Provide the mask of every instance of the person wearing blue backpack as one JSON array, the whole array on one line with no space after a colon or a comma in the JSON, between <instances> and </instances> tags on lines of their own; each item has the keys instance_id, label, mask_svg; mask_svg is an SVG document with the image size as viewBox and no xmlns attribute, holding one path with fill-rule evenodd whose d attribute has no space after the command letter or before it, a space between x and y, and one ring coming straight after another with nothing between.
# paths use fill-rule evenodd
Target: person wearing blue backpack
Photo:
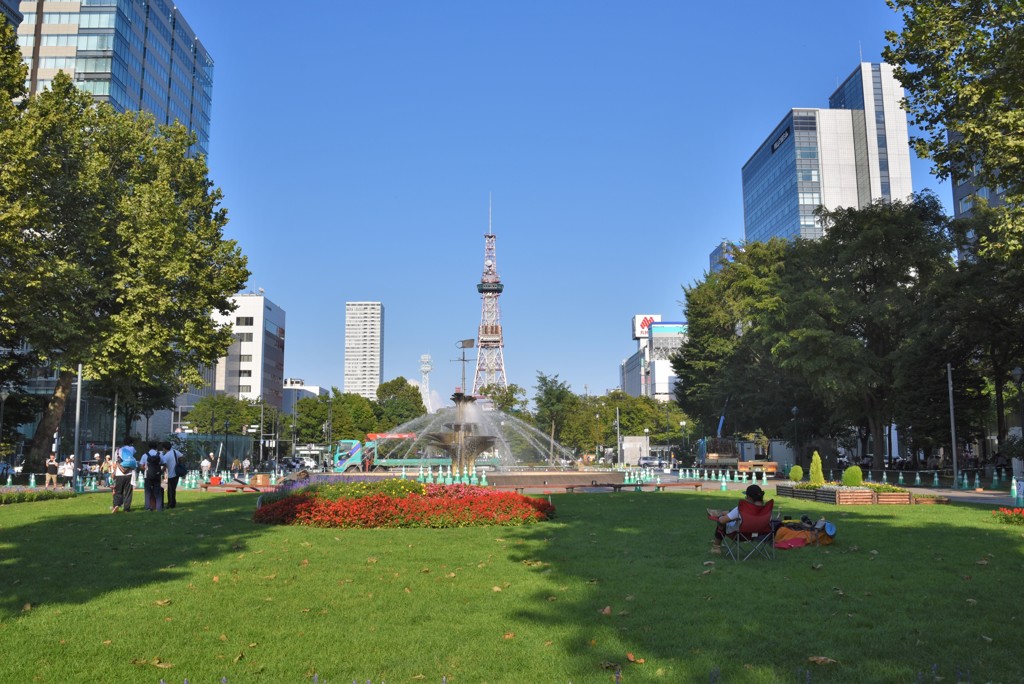
<instances>
[{"instance_id":1,"label":"person wearing blue backpack","mask_svg":"<svg viewBox=\"0 0 1024 684\"><path fill-rule=\"evenodd\" d=\"M138 465L135 455L135 451L133 439L129 437L118 451L114 468L114 482L112 508L110 512L115 513L122 510L130 513L133 493L133 484L134 473Z\"/></svg>"}]
</instances>

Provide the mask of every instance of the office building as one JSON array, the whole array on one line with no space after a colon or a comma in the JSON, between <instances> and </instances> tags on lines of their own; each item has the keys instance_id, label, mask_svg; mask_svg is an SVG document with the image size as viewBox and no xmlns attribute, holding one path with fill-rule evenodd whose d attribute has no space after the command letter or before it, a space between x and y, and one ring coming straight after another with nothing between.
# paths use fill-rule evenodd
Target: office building
<instances>
[{"instance_id":1,"label":"office building","mask_svg":"<svg viewBox=\"0 0 1024 684\"><path fill-rule=\"evenodd\" d=\"M19 10L19 4L18 0L0 0L0 20L5 20L14 27L17 28L22 20L22 15Z\"/></svg>"},{"instance_id":2,"label":"office building","mask_svg":"<svg viewBox=\"0 0 1024 684\"><path fill-rule=\"evenodd\" d=\"M219 360L216 367L214 385L217 392L228 394L244 400L257 400L262 398L267 404L278 409L284 409L284 389L285 311L268 299L262 292L255 294L250 293L237 295L232 299L238 308L226 317L219 314L214 315L215 320L231 325L234 338L226 356Z\"/></svg>"},{"instance_id":3,"label":"office building","mask_svg":"<svg viewBox=\"0 0 1024 684\"><path fill-rule=\"evenodd\" d=\"M661 322L661 315L635 315L632 320L633 339L637 341L637 351L620 364L620 384L622 391L631 396L647 396L664 403L673 400L676 378L671 366L671 355L684 344L687 338L687 324L683 322Z\"/></svg>"},{"instance_id":4,"label":"office building","mask_svg":"<svg viewBox=\"0 0 1024 684\"><path fill-rule=\"evenodd\" d=\"M283 392L284 398L283 413L290 415L295 415L295 407L296 403L299 399L312 398L316 398L320 396L327 396L329 392L328 388L312 385L307 385L302 379L294 378L288 378L284 380Z\"/></svg>"},{"instance_id":5,"label":"office building","mask_svg":"<svg viewBox=\"0 0 1024 684\"><path fill-rule=\"evenodd\" d=\"M29 69L28 91L34 94L46 88L61 69L70 75L79 87L91 93L97 101L109 102L117 111L144 110L154 115L158 124L179 121L196 133L195 152L208 153L214 62L176 7L164 0L93 0L86 2L56 2L52 0L25 0L20 6L23 19L18 31L19 42Z\"/></svg>"},{"instance_id":6,"label":"office building","mask_svg":"<svg viewBox=\"0 0 1024 684\"><path fill-rule=\"evenodd\" d=\"M344 374L344 393L357 394L372 400L377 399L377 389L381 383L383 367L384 308L381 302L346 302L345 325Z\"/></svg>"},{"instance_id":7,"label":"office building","mask_svg":"<svg viewBox=\"0 0 1024 684\"><path fill-rule=\"evenodd\" d=\"M733 242L723 239L719 245L709 254L709 273L715 273L722 270L725 264L733 262L735 253L742 253L743 247Z\"/></svg>"},{"instance_id":8,"label":"office building","mask_svg":"<svg viewBox=\"0 0 1024 684\"><path fill-rule=\"evenodd\" d=\"M822 236L822 226L815 213L818 208L863 207L877 200L905 199L912 194L909 141L906 114L900 107L903 90L888 64L863 63L830 95L828 108L796 108L789 111L742 168L745 234L746 242L766 241L773 237L814 239Z\"/></svg>"}]
</instances>

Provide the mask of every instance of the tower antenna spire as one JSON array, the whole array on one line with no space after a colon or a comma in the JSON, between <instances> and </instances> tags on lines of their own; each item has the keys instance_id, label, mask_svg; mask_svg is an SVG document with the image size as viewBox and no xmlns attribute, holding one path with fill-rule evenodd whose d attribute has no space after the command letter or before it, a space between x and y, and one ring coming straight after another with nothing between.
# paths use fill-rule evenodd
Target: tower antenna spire
<instances>
[{"instance_id":1,"label":"tower antenna spire","mask_svg":"<svg viewBox=\"0 0 1024 684\"><path fill-rule=\"evenodd\" d=\"M491 206L489 193L489 209L488 232L485 236L485 253L483 274L477 288L482 300L481 320L478 332L478 348L476 370L474 376L472 394L479 394L483 387L493 385L505 389L507 385L503 355L503 336L500 318L499 298L504 287L497 272L495 242L496 238L491 228Z\"/></svg>"}]
</instances>

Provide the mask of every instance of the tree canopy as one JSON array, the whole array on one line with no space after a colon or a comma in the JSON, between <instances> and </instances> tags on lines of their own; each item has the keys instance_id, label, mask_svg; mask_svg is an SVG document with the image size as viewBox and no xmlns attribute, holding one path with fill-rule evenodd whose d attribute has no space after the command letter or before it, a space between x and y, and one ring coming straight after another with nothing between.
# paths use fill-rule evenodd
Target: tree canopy
<instances>
[{"instance_id":1,"label":"tree canopy","mask_svg":"<svg viewBox=\"0 0 1024 684\"><path fill-rule=\"evenodd\" d=\"M20 52L5 24L0 32L0 152L0 320L58 373L58 382L36 432L49 435L57 426L70 390L75 366L81 362L88 379L117 378L144 386L165 385L173 392L200 379L198 368L222 357L230 340L230 328L215 323L210 314L231 312L230 297L244 286L249 274L237 244L222 237L227 215L220 206L221 194L209 180L205 158L188 155L195 137L179 125L158 127L150 115L136 112L117 113L107 104L97 104L62 72L54 78L49 89L14 106L10 101L24 94ZM35 439L29 462L40 464L48 444Z\"/></svg>"},{"instance_id":2,"label":"tree canopy","mask_svg":"<svg viewBox=\"0 0 1024 684\"><path fill-rule=\"evenodd\" d=\"M977 173L980 184L991 189L1004 188L1008 207L1001 212L1000 230L990 236L990 245L1011 251L1022 249L1024 226L1024 42L1024 6L1017 0L887 0L889 6L902 14L903 31L886 31L888 44L883 57L895 67L895 74L906 90L905 104L913 124L923 133L911 141L919 155L934 160L934 172L941 178L969 178Z\"/></svg>"}]
</instances>

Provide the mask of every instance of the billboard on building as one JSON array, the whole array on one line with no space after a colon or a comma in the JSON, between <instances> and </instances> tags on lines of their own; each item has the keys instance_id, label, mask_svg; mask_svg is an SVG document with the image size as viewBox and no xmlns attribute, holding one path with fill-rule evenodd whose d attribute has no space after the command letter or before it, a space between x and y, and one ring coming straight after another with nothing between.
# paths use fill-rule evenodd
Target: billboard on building
<instances>
[{"instance_id":1,"label":"billboard on building","mask_svg":"<svg viewBox=\"0 0 1024 684\"><path fill-rule=\"evenodd\" d=\"M662 318L660 314L643 314L633 316L632 320L633 340L647 339L648 335L650 324L661 322Z\"/></svg>"}]
</instances>

